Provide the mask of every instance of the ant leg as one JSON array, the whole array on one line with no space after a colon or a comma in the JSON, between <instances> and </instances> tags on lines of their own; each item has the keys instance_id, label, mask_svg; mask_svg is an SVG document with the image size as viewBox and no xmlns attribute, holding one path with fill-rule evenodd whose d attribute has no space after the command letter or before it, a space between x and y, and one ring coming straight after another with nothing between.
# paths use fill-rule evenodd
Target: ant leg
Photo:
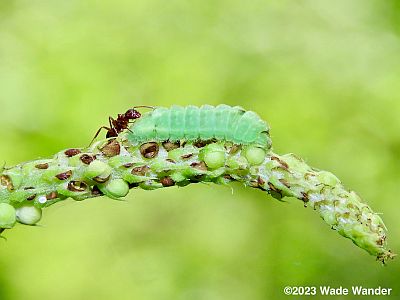
<instances>
[{"instance_id":1,"label":"ant leg","mask_svg":"<svg viewBox=\"0 0 400 300\"><path fill-rule=\"evenodd\" d=\"M91 141L89 145L89 146L92 145L93 142L97 137L102 129L107 129L105 130L109 131L112 129L104 126L103 126L101 127L100 127L97 131L95 135Z\"/></svg>"},{"instance_id":2,"label":"ant leg","mask_svg":"<svg viewBox=\"0 0 400 300\"><path fill-rule=\"evenodd\" d=\"M115 124L113 123L115 123L115 119L113 119L110 115L109 120L109 124L110 128L115 128Z\"/></svg>"},{"instance_id":3,"label":"ant leg","mask_svg":"<svg viewBox=\"0 0 400 300\"><path fill-rule=\"evenodd\" d=\"M129 128L127 128L127 132L128 130L131 134L132 133L134 132Z\"/></svg>"}]
</instances>

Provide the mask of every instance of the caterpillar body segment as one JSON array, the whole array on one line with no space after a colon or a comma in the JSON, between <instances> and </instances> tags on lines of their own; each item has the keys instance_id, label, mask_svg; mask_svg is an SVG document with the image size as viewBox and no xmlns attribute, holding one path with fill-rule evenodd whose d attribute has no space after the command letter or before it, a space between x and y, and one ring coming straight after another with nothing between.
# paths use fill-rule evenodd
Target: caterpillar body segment
<instances>
[{"instance_id":1,"label":"caterpillar body segment","mask_svg":"<svg viewBox=\"0 0 400 300\"><path fill-rule=\"evenodd\" d=\"M170 133L170 139L173 140L177 140L181 139L184 135L185 118L185 111L184 107L176 106L169 110L170 125L169 129ZM158 137L157 130L158 129L156 126L155 131L156 138ZM168 114L165 116L168 117Z\"/></svg>"},{"instance_id":2,"label":"caterpillar body segment","mask_svg":"<svg viewBox=\"0 0 400 300\"><path fill-rule=\"evenodd\" d=\"M186 107L185 116L185 128L184 133L187 139L192 140L196 139L198 135L197 134L197 130L194 129L199 128L200 128L199 108L194 106L188 106Z\"/></svg>"},{"instance_id":3,"label":"caterpillar body segment","mask_svg":"<svg viewBox=\"0 0 400 300\"><path fill-rule=\"evenodd\" d=\"M228 111L230 107L226 105L218 105L215 110L215 138L217 139L221 139L225 138L225 133L227 128L228 120L228 115L229 117Z\"/></svg>"},{"instance_id":4,"label":"caterpillar body segment","mask_svg":"<svg viewBox=\"0 0 400 300\"><path fill-rule=\"evenodd\" d=\"M127 132L127 137L131 142L158 141L164 141L166 140L175 141L183 139L190 141L215 139L222 140L245 145L254 144L268 149L272 146L269 136L269 126L255 113L250 111L246 111L242 108L237 106L233 107L222 104L215 107L210 105L204 105L200 107L192 106L172 106L171 108L157 107L152 111L145 114L132 125L129 132Z\"/></svg>"}]
</instances>

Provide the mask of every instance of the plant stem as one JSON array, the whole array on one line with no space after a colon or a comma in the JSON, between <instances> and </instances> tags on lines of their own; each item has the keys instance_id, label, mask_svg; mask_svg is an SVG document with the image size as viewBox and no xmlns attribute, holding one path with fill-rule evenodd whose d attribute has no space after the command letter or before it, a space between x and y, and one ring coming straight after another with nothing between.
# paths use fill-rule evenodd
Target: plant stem
<instances>
[{"instance_id":1,"label":"plant stem","mask_svg":"<svg viewBox=\"0 0 400 300\"><path fill-rule=\"evenodd\" d=\"M252 146L239 146L226 142L211 141L202 143L196 142L175 143L169 142L159 143L131 144L123 133L116 138L101 140L87 148L69 149L57 153L53 158L31 161L9 168L4 168L1 174L0 203L6 203L15 208L17 221L33 226L40 218L42 209L70 197L76 200L82 200L103 195L116 199L124 197L131 188L140 188L148 190L172 186L185 186L191 183L204 182L212 182L218 184L226 184L231 181L239 181L250 187L257 188L267 192L277 199L287 196L294 197L303 201L305 206L310 206L317 211L326 223L345 237L351 239L355 244L384 262L395 256L386 247L386 230L382 220L367 204L363 203L359 196L354 192L346 190L339 180L333 174L310 167L304 161L292 154L279 155L261 148ZM13 226L13 222L8 222L0 231Z\"/></svg>"}]
</instances>

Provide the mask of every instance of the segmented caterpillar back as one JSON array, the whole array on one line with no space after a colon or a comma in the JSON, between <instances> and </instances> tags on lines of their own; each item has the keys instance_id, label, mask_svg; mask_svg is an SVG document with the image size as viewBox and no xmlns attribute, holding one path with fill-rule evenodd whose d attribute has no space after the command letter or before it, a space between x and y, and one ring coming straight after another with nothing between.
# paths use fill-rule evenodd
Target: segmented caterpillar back
<instances>
[{"instance_id":1,"label":"segmented caterpillar back","mask_svg":"<svg viewBox=\"0 0 400 300\"><path fill-rule=\"evenodd\" d=\"M267 149L271 147L271 140L269 136L269 127L257 114L251 111L247 111L238 106L233 107L222 104L215 107L210 105L204 105L200 107L192 106L172 106L171 108L157 107L152 111L145 114L133 124L127 134L128 139L133 143L149 141L163 141L167 140L174 141L185 139L190 141L216 139L229 141L240 145L255 144L263 147Z\"/></svg>"}]
</instances>

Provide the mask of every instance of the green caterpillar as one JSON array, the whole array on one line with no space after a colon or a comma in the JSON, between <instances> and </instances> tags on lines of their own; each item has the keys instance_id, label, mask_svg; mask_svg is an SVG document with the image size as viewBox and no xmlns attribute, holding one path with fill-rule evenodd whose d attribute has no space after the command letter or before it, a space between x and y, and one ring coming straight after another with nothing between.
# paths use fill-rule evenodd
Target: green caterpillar
<instances>
[{"instance_id":1,"label":"green caterpillar","mask_svg":"<svg viewBox=\"0 0 400 300\"><path fill-rule=\"evenodd\" d=\"M269 135L269 126L255 113L251 111L246 111L242 108L237 106L233 107L222 104L215 107L208 105L204 105L200 107L192 106L183 107L179 106L173 106L170 108L159 107L136 120L127 138L132 142L159 141L164 141L168 140L173 141L184 139L189 141L200 140L208 140L214 138L218 140L223 140L243 145L256 144L267 149L271 148L271 141Z\"/></svg>"},{"instance_id":2,"label":"green caterpillar","mask_svg":"<svg viewBox=\"0 0 400 300\"><path fill-rule=\"evenodd\" d=\"M185 186L192 183L205 182L224 184L233 181L241 182L247 186L260 189L279 199L287 196L299 199L316 210L329 226L383 262L395 256L386 246L386 228L380 217L354 192L347 190L333 174L310 167L304 161L292 154L282 155L275 154L272 150L268 126L255 113L246 111L238 107L220 106L185 107L157 108L142 115L134 109L130 109L115 120L111 118L106 139L97 142L86 148L74 148L61 151L51 158L27 162L13 167L5 168L0 172L0 233L5 229L14 227L16 223L35 225L42 218L42 209L70 197L78 201L103 195L113 199L119 199L127 195L130 189L139 188L149 190L173 186ZM132 119L134 124L127 126Z\"/></svg>"}]
</instances>

